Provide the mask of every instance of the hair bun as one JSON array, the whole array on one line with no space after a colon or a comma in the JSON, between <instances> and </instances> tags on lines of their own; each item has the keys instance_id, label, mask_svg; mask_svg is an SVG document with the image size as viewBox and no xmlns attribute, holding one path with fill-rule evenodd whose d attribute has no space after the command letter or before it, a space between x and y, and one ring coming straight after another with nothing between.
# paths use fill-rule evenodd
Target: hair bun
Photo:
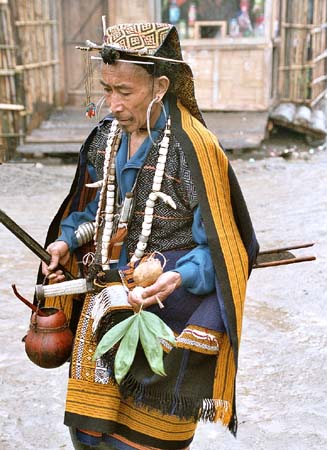
<instances>
[{"instance_id":1,"label":"hair bun","mask_svg":"<svg viewBox=\"0 0 327 450\"><path fill-rule=\"evenodd\" d=\"M105 64L110 64L108 65L115 63L120 57L120 53L116 50L107 46L104 46L101 51L100 53L103 60Z\"/></svg>"}]
</instances>

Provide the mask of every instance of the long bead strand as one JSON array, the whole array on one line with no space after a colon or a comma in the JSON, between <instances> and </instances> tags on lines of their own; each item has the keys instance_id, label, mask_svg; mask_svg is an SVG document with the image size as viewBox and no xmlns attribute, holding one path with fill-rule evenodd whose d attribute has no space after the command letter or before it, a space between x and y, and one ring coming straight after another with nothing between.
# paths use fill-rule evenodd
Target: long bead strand
<instances>
[{"instance_id":1,"label":"long bead strand","mask_svg":"<svg viewBox=\"0 0 327 450\"><path fill-rule=\"evenodd\" d=\"M98 207L96 215L94 239L95 245L97 246L99 235L99 230L102 220L104 220L101 248L101 263L104 270L109 269L108 260L108 250L113 226L115 195L115 158L120 142L120 134L117 136L118 120L113 120L110 132L108 136L103 169L103 183L100 193Z\"/></svg>"},{"instance_id":2,"label":"long bead strand","mask_svg":"<svg viewBox=\"0 0 327 450\"><path fill-rule=\"evenodd\" d=\"M168 117L164 134L159 147L159 154L153 181L152 190L146 202L146 205L144 213L144 217L142 225L142 229L132 260L136 260L141 258L146 250L148 241L151 234L155 203L158 198L163 198L160 191L162 183L167 156L171 131L170 129L171 123L170 117ZM169 204L173 203L169 196L170 201Z\"/></svg>"}]
</instances>

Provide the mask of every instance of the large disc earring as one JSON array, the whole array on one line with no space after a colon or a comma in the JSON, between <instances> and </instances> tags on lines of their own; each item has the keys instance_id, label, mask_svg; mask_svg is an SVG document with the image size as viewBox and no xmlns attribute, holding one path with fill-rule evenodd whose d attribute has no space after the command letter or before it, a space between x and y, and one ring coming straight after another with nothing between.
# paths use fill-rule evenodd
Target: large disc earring
<instances>
[{"instance_id":1,"label":"large disc earring","mask_svg":"<svg viewBox=\"0 0 327 450\"><path fill-rule=\"evenodd\" d=\"M167 119L167 115L163 102L157 97L156 97L152 99L148 106L147 111L147 130L149 137L151 141L154 146L157 145L155 141L153 139L151 133L150 121L151 119L151 111L154 103L160 103L160 105L164 113L166 121Z\"/></svg>"},{"instance_id":2,"label":"large disc earring","mask_svg":"<svg viewBox=\"0 0 327 450\"><path fill-rule=\"evenodd\" d=\"M102 96L99 100L96 105L96 116L97 120L99 120L102 107L105 101L105 96Z\"/></svg>"}]
</instances>

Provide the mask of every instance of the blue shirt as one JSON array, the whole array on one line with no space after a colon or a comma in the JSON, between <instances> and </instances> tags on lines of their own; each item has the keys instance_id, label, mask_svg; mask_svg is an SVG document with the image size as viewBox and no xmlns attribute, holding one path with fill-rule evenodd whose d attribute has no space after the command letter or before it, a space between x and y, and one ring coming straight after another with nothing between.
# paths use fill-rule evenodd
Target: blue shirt
<instances>
[{"instance_id":1,"label":"blue shirt","mask_svg":"<svg viewBox=\"0 0 327 450\"><path fill-rule=\"evenodd\" d=\"M174 271L180 273L182 280L182 285L192 293L198 295L206 294L212 292L215 288L215 273L209 248L207 244L207 238L199 206L195 206L193 213L193 220L192 231L193 239L197 246L177 261ZM123 132L119 151L116 158L116 174L121 200L125 197L126 192L130 192L133 188L138 171L142 166L151 147L151 142L149 137L146 138L137 151L129 160L128 157L128 135ZM97 211L99 196L99 191L95 199L87 205L84 211L71 213L68 217L61 222L61 234L57 240L65 241L68 245L71 252L78 247L75 232L79 225L85 222L94 221ZM153 141L157 138L162 128L164 128L166 119L164 114L162 113L158 120L152 133ZM126 248L123 246L118 266L124 265L128 262Z\"/></svg>"}]
</instances>

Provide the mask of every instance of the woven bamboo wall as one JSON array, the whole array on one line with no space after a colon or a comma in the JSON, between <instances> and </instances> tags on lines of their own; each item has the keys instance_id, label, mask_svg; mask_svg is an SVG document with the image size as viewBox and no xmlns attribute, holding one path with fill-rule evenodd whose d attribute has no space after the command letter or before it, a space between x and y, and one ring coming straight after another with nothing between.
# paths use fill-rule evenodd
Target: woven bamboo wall
<instances>
[{"instance_id":1,"label":"woven bamboo wall","mask_svg":"<svg viewBox=\"0 0 327 450\"><path fill-rule=\"evenodd\" d=\"M16 84L16 72L15 39L14 41L11 13L7 1L2 0L0 3L0 163L13 153L16 144L18 139L20 116L20 111L25 108L20 105L17 97Z\"/></svg>"},{"instance_id":2,"label":"woven bamboo wall","mask_svg":"<svg viewBox=\"0 0 327 450\"><path fill-rule=\"evenodd\" d=\"M1 53L0 70L1 96L2 110L0 128L0 143L4 149L6 159L12 156L12 148L17 142L18 134L21 138L38 125L49 113L55 104L58 87L58 78L57 67L59 63L57 55L58 50L57 37L57 22L56 17L59 1L47 0L9 0L0 0L0 49Z\"/></svg>"},{"instance_id":3,"label":"woven bamboo wall","mask_svg":"<svg viewBox=\"0 0 327 450\"><path fill-rule=\"evenodd\" d=\"M283 0L282 7L281 40L279 88L280 101L299 103L306 103L312 106L323 96L326 91L326 66L327 54L326 50L327 38L326 30L327 22L327 9L326 0Z\"/></svg>"},{"instance_id":4,"label":"woven bamboo wall","mask_svg":"<svg viewBox=\"0 0 327 450\"><path fill-rule=\"evenodd\" d=\"M310 30L312 46L312 76L311 87L312 91L311 98L311 104L314 105L327 93L327 0L319 1L314 1L317 4L314 10L313 21L313 28Z\"/></svg>"}]
</instances>

